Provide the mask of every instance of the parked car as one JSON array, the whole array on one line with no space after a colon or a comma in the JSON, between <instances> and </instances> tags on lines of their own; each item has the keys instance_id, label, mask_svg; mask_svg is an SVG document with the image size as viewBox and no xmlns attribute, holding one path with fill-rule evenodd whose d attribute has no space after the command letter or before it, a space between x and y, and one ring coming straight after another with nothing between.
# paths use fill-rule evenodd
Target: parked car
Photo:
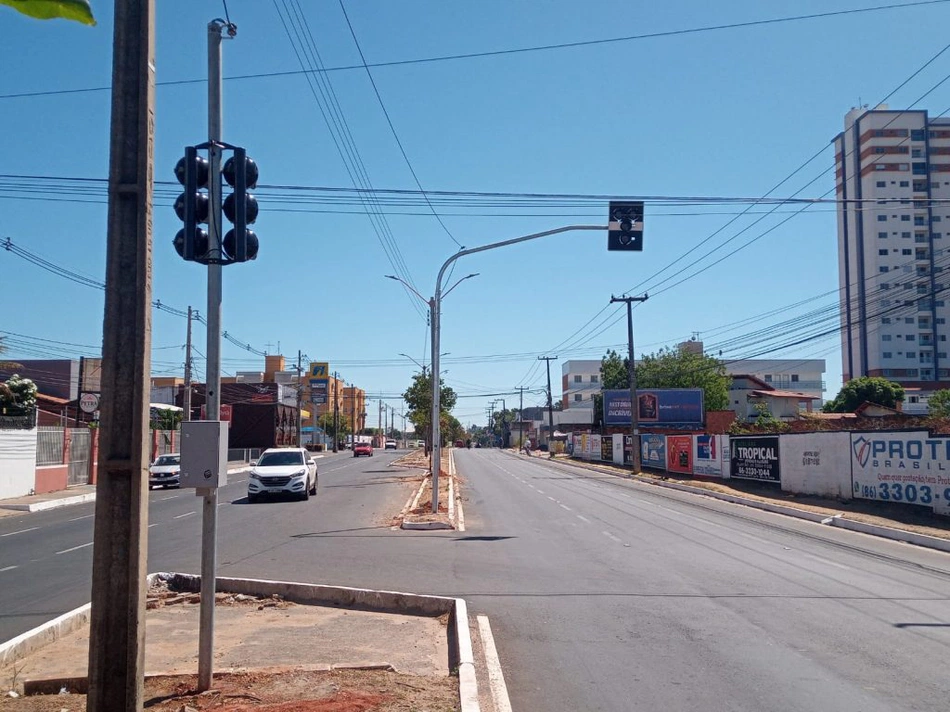
<instances>
[{"instance_id":1,"label":"parked car","mask_svg":"<svg viewBox=\"0 0 950 712\"><path fill-rule=\"evenodd\" d=\"M395 450L397 449L397 444L396 440L389 439L391 440L385 440L385 449L388 450L390 449Z\"/></svg>"},{"instance_id":2,"label":"parked car","mask_svg":"<svg viewBox=\"0 0 950 712\"><path fill-rule=\"evenodd\" d=\"M353 451L354 457L358 457L362 455L373 456L374 452L372 444L363 442L357 442L354 446Z\"/></svg>"},{"instance_id":3,"label":"parked car","mask_svg":"<svg viewBox=\"0 0 950 712\"><path fill-rule=\"evenodd\" d=\"M159 455L149 468L149 486L150 490L154 486L171 487L180 487L180 453L168 453L170 454Z\"/></svg>"},{"instance_id":4,"label":"parked car","mask_svg":"<svg viewBox=\"0 0 950 712\"><path fill-rule=\"evenodd\" d=\"M264 451L256 462L252 463L248 481L248 501L254 503L264 495L283 494L291 494L304 501L317 494L318 476L316 461L304 448L272 448Z\"/></svg>"}]
</instances>

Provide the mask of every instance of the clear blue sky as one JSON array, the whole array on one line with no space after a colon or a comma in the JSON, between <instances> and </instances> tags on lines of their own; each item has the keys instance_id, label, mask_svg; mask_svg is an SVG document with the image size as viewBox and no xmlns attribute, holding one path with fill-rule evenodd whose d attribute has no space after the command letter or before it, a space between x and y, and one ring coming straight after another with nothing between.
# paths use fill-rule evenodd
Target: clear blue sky
<instances>
[{"instance_id":1,"label":"clear blue sky","mask_svg":"<svg viewBox=\"0 0 950 712\"><path fill-rule=\"evenodd\" d=\"M950 4L942 4L543 51L373 68L373 78L419 180L426 190L667 196L760 197L822 148L824 152L773 195L818 197L833 189L831 141L851 106L880 101L947 44ZM447 383L466 396L545 385L537 354L593 359L626 343L625 323L614 306L577 333L615 295L634 288L656 295L635 311L638 353L700 334L709 346L833 302L834 294L723 334L718 328L837 288L836 225L832 205L814 206L702 274L660 294L660 279L701 257L700 268L791 216L787 205L722 246L772 206L752 208L668 272L657 274L748 206L647 203L645 249L639 254L607 253L605 233L574 233L463 259L455 277L478 271L444 302L442 339ZM286 201L287 191L261 190L260 259L225 269L224 328L253 347L295 358L298 349L395 405L415 369L399 352L423 359L427 325L402 288L382 276L394 271L360 205L328 191L305 193L307 204ZM873 0L701 1L478 2L345 0L351 21L369 64L679 30L873 6ZM93 0L98 26L34 21L0 7L0 173L100 179L107 177L110 94L106 91L15 97L11 94L107 87L111 76L112 2ZM260 166L262 185L348 187L353 185L304 75L225 81L224 140L247 147ZM101 342L103 292L56 276L0 250L0 330L89 348L34 341L10 349L15 357L95 355ZM104 189L59 193L51 180L29 195L21 179L1 178L0 237L71 270L103 279L106 227ZM301 67L281 20L300 7L325 67L361 63L337 0L302 0L298 3L230 0L228 8L239 35L224 45L224 76L299 71ZM562 200L540 207L455 199L433 204L458 242L472 246L567 224L605 222L606 204ZM376 189L417 189L363 68L327 74L371 183ZM159 0L157 23L157 81L206 79L206 23L224 14L221 1ZM381 197L389 229L418 291L430 297L439 266L457 247L416 195L403 204ZM206 87L200 83L157 87L156 181L168 180L184 146L206 140ZM205 308L205 269L177 258L170 241L180 226L171 208L171 186L159 187L154 214L154 297L176 308ZM154 373L179 374L183 361L184 319L154 312ZM772 357L826 357L829 397L837 393L842 368L835 336L768 354ZM891 108L907 108L949 72L949 51L889 99ZM225 342L224 370L260 370L263 359ZM461 398L455 412L463 423L484 422L487 397ZM940 114L950 106L950 81L915 106ZM724 359L753 355L761 346L748 342L723 350ZM551 365L555 397L560 393L560 361ZM528 395L526 405L543 402L539 390ZM198 329L196 347L204 354L204 334Z\"/></svg>"}]
</instances>

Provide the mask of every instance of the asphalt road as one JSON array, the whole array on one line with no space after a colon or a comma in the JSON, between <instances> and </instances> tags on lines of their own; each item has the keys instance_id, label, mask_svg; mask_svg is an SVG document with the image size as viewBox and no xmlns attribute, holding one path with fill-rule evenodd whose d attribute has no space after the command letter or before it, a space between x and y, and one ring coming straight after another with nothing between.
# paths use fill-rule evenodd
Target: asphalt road
<instances>
[{"instance_id":1,"label":"asphalt road","mask_svg":"<svg viewBox=\"0 0 950 712\"><path fill-rule=\"evenodd\" d=\"M410 532L389 530L389 518L405 503L409 487L392 482L391 454L355 460L350 456L320 459L320 496L308 503L244 504L242 483L227 486L219 519L220 574L463 596L469 601L471 614L489 614L514 710L750 710L946 710L950 687L945 664L950 648L950 555L623 480L536 458L529 461L490 449L457 452L458 471L466 482L466 532ZM88 600L91 553L91 537L91 508L79 507L0 520L0 640ZM197 572L199 561L200 504L189 491L152 494L149 569Z\"/></svg>"}]
</instances>

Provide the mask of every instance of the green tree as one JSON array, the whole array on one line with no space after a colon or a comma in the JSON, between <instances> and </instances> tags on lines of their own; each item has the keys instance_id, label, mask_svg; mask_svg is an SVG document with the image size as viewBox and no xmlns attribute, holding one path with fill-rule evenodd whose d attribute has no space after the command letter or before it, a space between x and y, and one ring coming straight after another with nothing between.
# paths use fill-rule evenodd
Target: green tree
<instances>
[{"instance_id":1,"label":"green tree","mask_svg":"<svg viewBox=\"0 0 950 712\"><path fill-rule=\"evenodd\" d=\"M432 387L431 375L422 373L413 375L413 381L402 395L408 407L407 416L415 427L415 432L428 439L431 429ZM444 381L440 378L440 409L442 416L440 420L440 428L445 420L444 415L449 413L456 404L457 396L452 388L444 385Z\"/></svg>"},{"instance_id":2,"label":"green tree","mask_svg":"<svg viewBox=\"0 0 950 712\"><path fill-rule=\"evenodd\" d=\"M950 390L946 389L941 389L932 394L928 400L928 411L931 416L939 418L950 418Z\"/></svg>"},{"instance_id":3,"label":"green tree","mask_svg":"<svg viewBox=\"0 0 950 712\"><path fill-rule=\"evenodd\" d=\"M881 377L860 377L851 380L845 384L836 397L823 406L823 411L837 413L852 412L862 404L868 402L890 408L896 408L904 399L904 388L898 384Z\"/></svg>"},{"instance_id":4,"label":"green tree","mask_svg":"<svg viewBox=\"0 0 950 712\"><path fill-rule=\"evenodd\" d=\"M10 415L24 414L35 406L38 389L34 382L30 379L14 374L5 382L0 384L0 412Z\"/></svg>"},{"instance_id":5,"label":"green tree","mask_svg":"<svg viewBox=\"0 0 950 712\"><path fill-rule=\"evenodd\" d=\"M183 417L183 411L179 410L158 408L151 409L150 425L153 430L175 430L179 427Z\"/></svg>"},{"instance_id":6,"label":"green tree","mask_svg":"<svg viewBox=\"0 0 950 712\"><path fill-rule=\"evenodd\" d=\"M350 425L345 415L341 412L337 414L338 433L335 427L333 412L328 412L318 416L317 424L329 437L339 440L343 438L350 433Z\"/></svg>"},{"instance_id":7,"label":"green tree","mask_svg":"<svg viewBox=\"0 0 950 712\"><path fill-rule=\"evenodd\" d=\"M61 18L75 21L88 25L96 25L90 4L87 0L0 0L0 5L5 5L13 8L25 15L38 19L52 19Z\"/></svg>"},{"instance_id":8,"label":"green tree","mask_svg":"<svg viewBox=\"0 0 950 712\"><path fill-rule=\"evenodd\" d=\"M621 358L617 352L613 350L608 350L601 363L601 381L603 389L620 389L629 387L628 358Z\"/></svg>"}]
</instances>

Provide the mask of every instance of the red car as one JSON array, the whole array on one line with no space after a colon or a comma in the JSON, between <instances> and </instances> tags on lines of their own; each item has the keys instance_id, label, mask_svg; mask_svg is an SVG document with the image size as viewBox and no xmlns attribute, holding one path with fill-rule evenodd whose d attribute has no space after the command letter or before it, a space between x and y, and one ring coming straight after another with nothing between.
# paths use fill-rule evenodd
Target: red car
<instances>
[{"instance_id":1,"label":"red car","mask_svg":"<svg viewBox=\"0 0 950 712\"><path fill-rule=\"evenodd\" d=\"M374 452L373 447L370 443L361 443L359 442L354 445L353 449L353 453L354 457L359 457L360 455L373 456Z\"/></svg>"}]
</instances>

